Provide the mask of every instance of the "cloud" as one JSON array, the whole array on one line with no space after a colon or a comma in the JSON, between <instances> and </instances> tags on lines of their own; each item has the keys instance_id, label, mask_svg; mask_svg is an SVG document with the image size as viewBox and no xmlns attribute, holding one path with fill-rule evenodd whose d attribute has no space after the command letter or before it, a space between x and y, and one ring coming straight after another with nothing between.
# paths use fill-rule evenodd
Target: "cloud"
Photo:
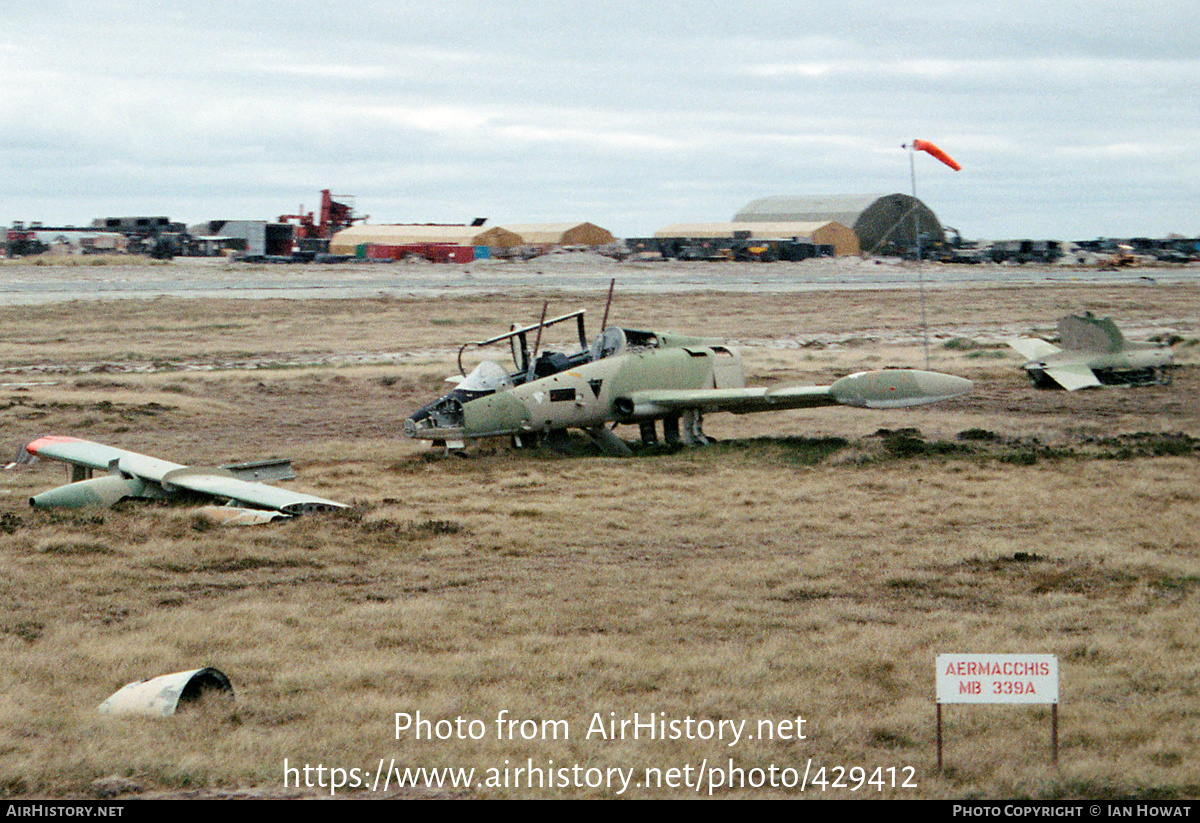
<instances>
[{"instance_id":1,"label":"cloud","mask_svg":"<svg viewBox=\"0 0 1200 823\"><path fill-rule=\"evenodd\" d=\"M796 4L774 0L732 4L685 2L612 7L576 2L359 3L336 10L306 0L245 8L222 0L204 8L102 0L89 7L86 27L65 8L14 7L0 42L0 154L8 219L79 222L149 202L189 222L218 215L270 218L330 186L359 194L359 206L382 220L446 219L448 213L507 211L507 219L588 219L626 234L649 234L663 224L688 219L725 219L751 198L768 194L905 191L909 165L900 144L916 136L936 141L965 165L957 176L920 171L921 195L969 236L1044 235L1189 231L1186 215L1196 212L1195 158L1200 152L1200 119L1192 100L1200 78L1193 37L1200 9L1192 0L1166 0L1149 13L1105 0L1081 10L1028 0L973 6L931 0L917 9L878 0Z\"/></svg>"}]
</instances>

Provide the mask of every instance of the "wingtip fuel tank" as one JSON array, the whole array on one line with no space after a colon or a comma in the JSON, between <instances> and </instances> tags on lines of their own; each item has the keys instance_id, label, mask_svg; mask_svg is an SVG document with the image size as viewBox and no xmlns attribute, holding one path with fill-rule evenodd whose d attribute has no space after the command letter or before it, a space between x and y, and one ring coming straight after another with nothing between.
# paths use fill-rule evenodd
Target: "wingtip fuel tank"
<instances>
[{"instance_id":1,"label":"wingtip fuel tank","mask_svg":"<svg viewBox=\"0 0 1200 823\"><path fill-rule=\"evenodd\" d=\"M855 407L880 409L908 407L941 401L965 394L972 389L973 383L968 379L936 372L905 369L887 369L856 373L835 381L829 390L838 403Z\"/></svg>"},{"instance_id":2,"label":"wingtip fuel tank","mask_svg":"<svg viewBox=\"0 0 1200 823\"><path fill-rule=\"evenodd\" d=\"M128 497L140 497L146 494L147 484L139 478L110 475L71 483L42 492L30 498L30 505L35 508L82 508L92 506L109 507Z\"/></svg>"}]
</instances>

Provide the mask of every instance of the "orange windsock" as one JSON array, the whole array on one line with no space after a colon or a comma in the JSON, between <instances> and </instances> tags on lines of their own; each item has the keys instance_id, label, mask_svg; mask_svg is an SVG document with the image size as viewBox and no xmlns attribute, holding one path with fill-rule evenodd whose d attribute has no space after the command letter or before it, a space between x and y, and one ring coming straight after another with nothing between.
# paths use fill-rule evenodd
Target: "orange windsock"
<instances>
[{"instance_id":1,"label":"orange windsock","mask_svg":"<svg viewBox=\"0 0 1200 823\"><path fill-rule=\"evenodd\" d=\"M952 158L936 145L930 142L918 139L914 139L911 144L914 149L926 152L939 160L956 171L961 170L961 166Z\"/></svg>"}]
</instances>

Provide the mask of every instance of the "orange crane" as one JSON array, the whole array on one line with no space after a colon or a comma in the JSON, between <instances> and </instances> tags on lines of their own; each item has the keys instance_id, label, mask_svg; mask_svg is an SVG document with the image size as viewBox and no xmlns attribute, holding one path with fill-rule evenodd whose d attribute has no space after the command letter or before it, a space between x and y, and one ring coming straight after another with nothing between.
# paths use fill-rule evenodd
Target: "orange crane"
<instances>
[{"instance_id":1,"label":"orange crane","mask_svg":"<svg viewBox=\"0 0 1200 823\"><path fill-rule=\"evenodd\" d=\"M321 191L321 205L319 221L315 220L314 212L303 213L302 205L299 214L282 215L278 218L280 223L287 223L293 220L299 221L295 237L297 241L303 239L329 239L333 234L358 222L366 221L369 216L353 216L353 204L335 201L329 189ZM339 198L352 199L353 195L338 195Z\"/></svg>"}]
</instances>

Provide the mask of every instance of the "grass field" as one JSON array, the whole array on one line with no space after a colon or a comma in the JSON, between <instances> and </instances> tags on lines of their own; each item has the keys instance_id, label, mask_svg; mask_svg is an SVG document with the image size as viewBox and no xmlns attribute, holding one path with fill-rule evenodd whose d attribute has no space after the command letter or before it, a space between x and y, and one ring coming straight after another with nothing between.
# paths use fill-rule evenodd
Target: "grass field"
<instances>
[{"instance_id":1,"label":"grass field","mask_svg":"<svg viewBox=\"0 0 1200 823\"><path fill-rule=\"evenodd\" d=\"M0 797L328 796L331 775L372 783L380 766L477 769L469 788L342 788L338 797L693 797L696 776L742 771L747 785L713 787L716 797L799 796L798 789L751 782L844 768L846 787L809 785L804 797L989 798L1200 797L1200 288L1062 285L933 290L929 297L932 368L975 379L974 394L936 406L901 411L811 410L705 420L713 447L644 452L631 459L521 451L495 441L450 458L401 437L402 418L443 391L459 345L538 318L544 294L433 299L80 302L0 309L0 432L11 450L40 433L69 434L200 466L280 454L296 461L294 487L353 504L351 511L246 529L220 528L188 508L126 502L111 511L33 512L28 496L65 481L61 465L41 463L0 477ZM861 368L924 364L913 293L832 292L801 296L705 294L619 297L612 316L621 325L728 336L742 346L750 384L828 381ZM1059 315L1085 310L1112 316L1135 340L1171 334L1179 367L1173 385L1067 393L1034 390L1002 340L1026 332L1050 334ZM1049 707L946 707L946 771L936 771L934 656L944 652L1054 653L1061 664L1060 758L1051 763ZM206 666L216 666L232 679L237 701L169 719L103 718L96 705L130 680ZM596 726L638 714L694 732L692 739L606 739ZM310 766L309 787L285 786L285 766ZM434 740L395 727L419 712ZM573 309L580 301L551 293L551 312ZM741 738L699 739L712 728L728 734L745 720ZM553 785L528 787L532 765ZM603 295L583 301L598 318Z\"/></svg>"}]
</instances>

